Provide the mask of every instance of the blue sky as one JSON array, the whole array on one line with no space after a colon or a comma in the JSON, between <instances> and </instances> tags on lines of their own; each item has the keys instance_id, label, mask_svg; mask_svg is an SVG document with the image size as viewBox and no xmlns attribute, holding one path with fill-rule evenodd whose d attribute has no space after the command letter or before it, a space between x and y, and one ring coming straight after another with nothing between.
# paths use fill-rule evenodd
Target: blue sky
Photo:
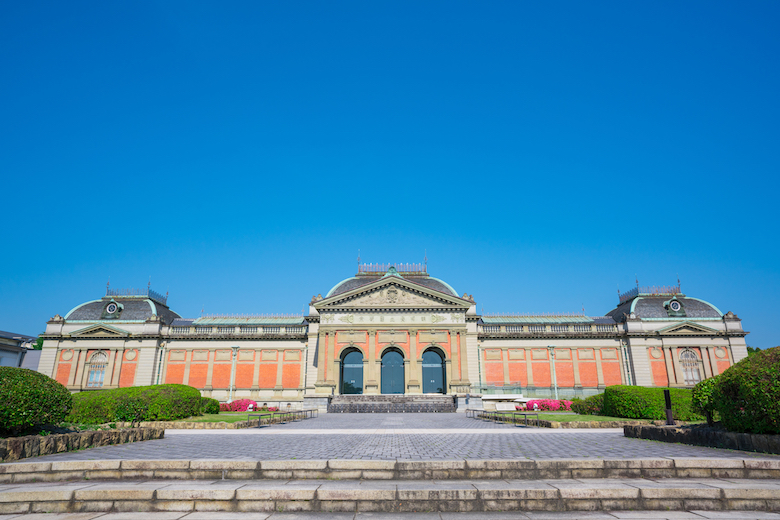
<instances>
[{"instance_id":1,"label":"blue sky","mask_svg":"<svg viewBox=\"0 0 780 520\"><path fill-rule=\"evenodd\" d=\"M683 291L740 315L754 347L779 345L775 324L779 290L777 193L780 161L780 5L776 2L306 2L7 2L0 4L0 162L4 204L0 264L0 329L35 335L50 317L103 294L109 275L112 287L145 287L170 292L169 305L180 314L300 312L310 298L355 273L358 249L366 262L420 262L427 251L431 273L474 297L485 312L608 312L617 302L617 289L682 281Z\"/></svg>"}]
</instances>

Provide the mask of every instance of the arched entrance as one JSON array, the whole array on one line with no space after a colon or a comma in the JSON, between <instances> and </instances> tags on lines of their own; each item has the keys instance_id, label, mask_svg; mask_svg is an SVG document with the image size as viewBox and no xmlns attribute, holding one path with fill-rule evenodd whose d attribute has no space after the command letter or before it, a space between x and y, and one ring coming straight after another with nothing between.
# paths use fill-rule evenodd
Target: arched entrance
<instances>
[{"instance_id":1,"label":"arched entrance","mask_svg":"<svg viewBox=\"0 0 780 520\"><path fill-rule=\"evenodd\" d=\"M341 383L340 392L342 395L347 394L363 394L363 357L362 352L356 349L349 349L342 355L341 366Z\"/></svg>"},{"instance_id":2,"label":"arched entrance","mask_svg":"<svg viewBox=\"0 0 780 520\"><path fill-rule=\"evenodd\" d=\"M394 348L385 352L381 359L381 394L403 394L405 382L404 375L404 361L402 353Z\"/></svg>"},{"instance_id":3,"label":"arched entrance","mask_svg":"<svg viewBox=\"0 0 780 520\"><path fill-rule=\"evenodd\" d=\"M422 365L423 393L436 393L445 394L445 374L443 356L435 349L432 348L425 351L422 356Z\"/></svg>"}]
</instances>

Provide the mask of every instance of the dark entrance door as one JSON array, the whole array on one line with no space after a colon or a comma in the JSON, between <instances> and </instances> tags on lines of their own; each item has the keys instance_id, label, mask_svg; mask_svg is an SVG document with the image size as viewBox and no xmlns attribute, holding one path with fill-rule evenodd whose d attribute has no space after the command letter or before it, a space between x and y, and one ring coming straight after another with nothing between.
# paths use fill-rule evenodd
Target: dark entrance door
<instances>
[{"instance_id":1,"label":"dark entrance door","mask_svg":"<svg viewBox=\"0 0 780 520\"><path fill-rule=\"evenodd\" d=\"M361 352L357 351L351 351L343 357L341 365L341 394L362 394L363 386L363 357Z\"/></svg>"},{"instance_id":2,"label":"dark entrance door","mask_svg":"<svg viewBox=\"0 0 780 520\"><path fill-rule=\"evenodd\" d=\"M381 365L381 394L404 394L404 361L402 355L396 351L389 351L382 356Z\"/></svg>"},{"instance_id":3,"label":"dark entrance door","mask_svg":"<svg viewBox=\"0 0 780 520\"><path fill-rule=\"evenodd\" d=\"M444 370L444 365L443 360L440 354L433 350L429 350L423 353L422 360L423 393L445 393Z\"/></svg>"}]
</instances>

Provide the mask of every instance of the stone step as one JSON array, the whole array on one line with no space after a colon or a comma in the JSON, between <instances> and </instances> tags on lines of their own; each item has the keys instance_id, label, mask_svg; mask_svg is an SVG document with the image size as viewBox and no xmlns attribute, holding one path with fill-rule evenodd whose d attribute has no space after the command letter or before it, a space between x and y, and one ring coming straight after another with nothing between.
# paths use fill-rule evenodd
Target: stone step
<instances>
[{"instance_id":1,"label":"stone step","mask_svg":"<svg viewBox=\"0 0 780 520\"><path fill-rule=\"evenodd\" d=\"M654 459L494 460L362 460L358 459L304 460L102 460L47 462L21 462L0 464L0 485L11 485L33 482L51 482L81 480L168 479L209 480L315 479L410 480L431 480L435 479L524 480L595 478L606 479L668 478L765 479L780 480L780 458L722 459L684 458L658 458Z\"/></svg>"},{"instance_id":2,"label":"stone step","mask_svg":"<svg viewBox=\"0 0 780 520\"><path fill-rule=\"evenodd\" d=\"M398 394L383 394L379 395L341 395L332 397L327 407L328 413L452 413L456 411L456 402L454 396L435 394L416 395Z\"/></svg>"},{"instance_id":3,"label":"stone step","mask_svg":"<svg viewBox=\"0 0 780 520\"><path fill-rule=\"evenodd\" d=\"M503 511L673 511L699 510L714 511L750 510L755 511L780 511L780 480L702 479L554 479L533 481L525 480L370 481L360 480L218 480L198 482L169 480L87 481L64 483L32 483L0 485L0 514L163 511L282 512L306 511L319 512L401 512L432 511L436 512Z\"/></svg>"}]
</instances>

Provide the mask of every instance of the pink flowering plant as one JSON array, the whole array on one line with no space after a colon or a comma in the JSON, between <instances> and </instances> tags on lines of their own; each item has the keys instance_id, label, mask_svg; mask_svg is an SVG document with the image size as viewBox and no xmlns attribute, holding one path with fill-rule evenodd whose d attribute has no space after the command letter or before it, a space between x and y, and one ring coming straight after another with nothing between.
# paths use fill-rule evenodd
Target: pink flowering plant
<instances>
[{"instance_id":1,"label":"pink flowering plant","mask_svg":"<svg viewBox=\"0 0 780 520\"><path fill-rule=\"evenodd\" d=\"M257 404L255 401L248 399L239 399L241 400L236 400L229 403L220 403L220 411L239 412L246 412L251 404L253 409L253 410L257 410Z\"/></svg>"},{"instance_id":2,"label":"pink flowering plant","mask_svg":"<svg viewBox=\"0 0 780 520\"><path fill-rule=\"evenodd\" d=\"M571 411L572 401L566 400L542 399L537 400L531 400L526 403L526 410L535 410L535 404L539 411Z\"/></svg>"}]
</instances>

